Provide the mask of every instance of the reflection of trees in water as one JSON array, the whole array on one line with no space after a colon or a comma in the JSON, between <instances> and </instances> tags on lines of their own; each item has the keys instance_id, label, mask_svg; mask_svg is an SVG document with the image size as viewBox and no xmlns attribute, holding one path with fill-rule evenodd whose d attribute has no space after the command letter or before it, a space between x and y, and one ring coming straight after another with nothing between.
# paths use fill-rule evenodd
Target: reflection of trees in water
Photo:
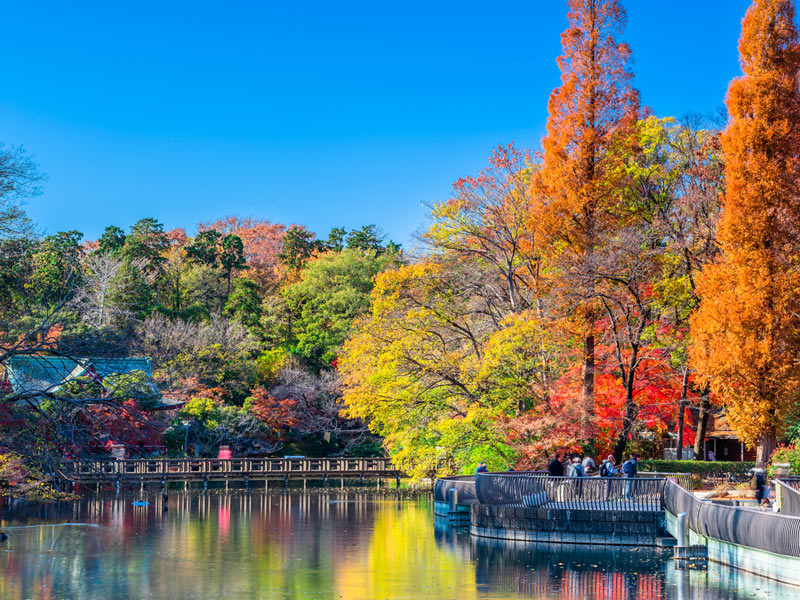
<instances>
[{"instance_id":1,"label":"reflection of trees in water","mask_svg":"<svg viewBox=\"0 0 800 600\"><path fill-rule=\"evenodd\" d=\"M0 598L26 596L31 590L53 590L52 597L96 598L107 597L183 597L189 592L220 597L240 590L243 575L247 588L267 590L276 587L312 591L333 587L335 574L329 565L344 562L354 547L369 546L376 507L374 491L331 490L302 493L170 493L168 511L164 511L159 493L146 494L150 506L136 507L130 503L139 495L123 497L87 496L73 503L46 506L20 505L2 515L6 525L25 528L10 529L11 536L4 549L11 551L0 557ZM82 522L100 525L90 528L52 526L54 522ZM332 529L345 531L347 535L332 535ZM37 591L36 597L49 597Z\"/></svg>"},{"instance_id":2,"label":"reflection of trees in water","mask_svg":"<svg viewBox=\"0 0 800 600\"><path fill-rule=\"evenodd\" d=\"M476 568L476 582L479 590L511 592L530 596L566 599L598 598L620 600L659 600L664 597L666 562L662 553L651 549L602 546L559 545L520 543L482 538L472 538L470 547Z\"/></svg>"}]
</instances>

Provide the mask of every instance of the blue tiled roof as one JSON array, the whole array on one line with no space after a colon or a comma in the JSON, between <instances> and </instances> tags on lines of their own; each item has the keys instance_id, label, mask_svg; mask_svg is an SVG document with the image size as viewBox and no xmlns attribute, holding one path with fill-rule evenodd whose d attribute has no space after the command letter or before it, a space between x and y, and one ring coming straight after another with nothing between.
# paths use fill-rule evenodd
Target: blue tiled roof
<instances>
[{"instance_id":1,"label":"blue tiled roof","mask_svg":"<svg viewBox=\"0 0 800 600\"><path fill-rule=\"evenodd\" d=\"M152 378L152 369L149 358L141 357L110 358L102 357L79 357L73 358L37 355L39 356L13 356L6 361L5 365L10 383L14 392L31 391L54 392L61 386L68 381L85 375L87 369L91 368L102 378L112 375L126 374L135 371L141 371Z\"/></svg>"}]
</instances>

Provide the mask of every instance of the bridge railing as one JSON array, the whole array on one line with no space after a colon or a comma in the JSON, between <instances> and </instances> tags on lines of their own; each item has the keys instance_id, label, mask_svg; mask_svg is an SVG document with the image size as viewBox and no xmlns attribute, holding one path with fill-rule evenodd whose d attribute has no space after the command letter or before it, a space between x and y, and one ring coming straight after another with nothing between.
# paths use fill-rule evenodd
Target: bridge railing
<instances>
[{"instance_id":1,"label":"bridge railing","mask_svg":"<svg viewBox=\"0 0 800 600\"><path fill-rule=\"evenodd\" d=\"M480 504L495 505L507 505L523 507L556 507L583 510L623 510L656 511L661 510L665 478L611 478L589 477L580 478L552 477L539 474L517 473L489 473L476 475L476 495Z\"/></svg>"},{"instance_id":2,"label":"bridge railing","mask_svg":"<svg viewBox=\"0 0 800 600\"><path fill-rule=\"evenodd\" d=\"M800 517L746 508L721 505L699 499L673 482L667 482L664 494L665 508L675 515L685 512L688 516L688 524L691 529L707 537L735 544L759 549L778 554L800 557Z\"/></svg>"},{"instance_id":3,"label":"bridge railing","mask_svg":"<svg viewBox=\"0 0 800 600\"><path fill-rule=\"evenodd\" d=\"M475 490L475 476L449 476L435 479L433 491L435 501L442 502L449 502L448 493L450 489L457 489L458 504L470 504L478 501Z\"/></svg>"},{"instance_id":4,"label":"bridge railing","mask_svg":"<svg viewBox=\"0 0 800 600\"><path fill-rule=\"evenodd\" d=\"M780 494L780 508L781 514L800 517L800 478L792 480L779 479L775 480L776 485Z\"/></svg>"},{"instance_id":5,"label":"bridge railing","mask_svg":"<svg viewBox=\"0 0 800 600\"><path fill-rule=\"evenodd\" d=\"M661 478L669 480L674 480L681 487L692 492L695 486L695 482L693 474L689 473L654 472L639 472L635 477L654 478Z\"/></svg>"},{"instance_id":6,"label":"bridge railing","mask_svg":"<svg viewBox=\"0 0 800 600\"><path fill-rule=\"evenodd\" d=\"M244 458L222 459L205 458L193 459L166 459L83 460L65 461L62 466L62 472L66 475L74 475L78 477L130 477L141 478L145 477L218 476L242 474L251 477L274 475L311 475L316 474L332 476L346 474L397 473L389 458L308 458L300 459L278 458Z\"/></svg>"}]
</instances>

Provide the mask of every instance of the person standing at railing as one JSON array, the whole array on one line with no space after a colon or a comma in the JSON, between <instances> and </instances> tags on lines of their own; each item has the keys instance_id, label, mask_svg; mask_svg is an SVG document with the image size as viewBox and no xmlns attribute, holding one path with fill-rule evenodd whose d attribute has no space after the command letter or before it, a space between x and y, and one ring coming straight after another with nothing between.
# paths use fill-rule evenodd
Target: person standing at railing
<instances>
[{"instance_id":1,"label":"person standing at railing","mask_svg":"<svg viewBox=\"0 0 800 600\"><path fill-rule=\"evenodd\" d=\"M485 463L481 462L477 467L475 471L475 474L484 473L488 472L487 466Z\"/></svg>"},{"instance_id":2,"label":"person standing at railing","mask_svg":"<svg viewBox=\"0 0 800 600\"><path fill-rule=\"evenodd\" d=\"M582 461L582 465L585 472L586 476L592 475L596 469L596 462L591 456L587 455Z\"/></svg>"},{"instance_id":3,"label":"person standing at railing","mask_svg":"<svg viewBox=\"0 0 800 600\"><path fill-rule=\"evenodd\" d=\"M586 476L580 457L575 456L569 466L569 477L577 479L574 483L575 495L577 499L582 499L582 492L583 484L581 480Z\"/></svg>"},{"instance_id":4,"label":"person standing at railing","mask_svg":"<svg viewBox=\"0 0 800 600\"><path fill-rule=\"evenodd\" d=\"M633 481L637 474L638 470L638 454L633 454L622 466L622 471L623 475L626 479L625 492L625 498L630 499L632 495L633 485Z\"/></svg>"},{"instance_id":5,"label":"person standing at railing","mask_svg":"<svg viewBox=\"0 0 800 600\"><path fill-rule=\"evenodd\" d=\"M599 474L601 478L605 478L606 480L604 487L604 500L608 500L611 495L613 484L612 478L620 472L614 465L614 459L613 455L609 455L601 464L599 470Z\"/></svg>"},{"instance_id":6,"label":"person standing at railing","mask_svg":"<svg viewBox=\"0 0 800 600\"><path fill-rule=\"evenodd\" d=\"M557 477L564 477L564 466L561 460L560 454L557 451L554 457L547 465L547 470L550 476Z\"/></svg>"}]
</instances>

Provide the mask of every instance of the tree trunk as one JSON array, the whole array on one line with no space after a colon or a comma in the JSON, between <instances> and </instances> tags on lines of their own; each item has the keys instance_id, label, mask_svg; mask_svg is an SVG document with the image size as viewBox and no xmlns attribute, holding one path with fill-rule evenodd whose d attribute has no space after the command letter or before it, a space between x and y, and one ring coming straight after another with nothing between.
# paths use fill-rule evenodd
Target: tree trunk
<instances>
[{"instance_id":1,"label":"tree trunk","mask_svg":"<svg viewBox=\"0 0 800 600\"><path fill-rule=\"evenodd\" d=\"M694 448L694 459L699 460L703 458L703 451L707 427L708 421L708 416L710 405L709 396L710 392L708 388L705 388L702 395L701 399L699 415Z\"/></svg>"},{"instance_id":2,"label":"tree trunk","mask_svg":"<svg viewBox=\"0 0 800 600\"><path fill-rule=\"evenodd\" d=\"M629 381L629 385L626 386L626 409L621 430L613 449L613 455L616 463L621 464L627 446L628 438L633 430L636 419L637 408L634 402L632 385Z\"/></svg>"},{"instance_id":3,"label":"tree trunk","mask_svg":"<svg viewBox=\"0 0 800 600\"><path fill-rule=\"evenodd\" d=\"M757 451L756 466L760 468L766 468L769 462L770 457L777 445L777 440L774 430L765 432L759 440L757 444Z\"/></svg>"},{"instance_id":4,"label":"tree trunk","mask_svg":"<svg viewBox=\"0 0 800 600\"><path fill-rule=\"evenodd\" d=\"M677 460L682 460L683 458L684 432L685 422L685 415L687 400L688 381L689 375L689 370L685 368L683 378L680 401L679 402L678 428L677 435Z\"/></svg>"},{"instance_id":5,"label":"tree trunk","mask_svg":"<svg viewBox=\"0 0 800 600\"><path fill-rule=\"evenodd\" d=\"M594 344L594 335L591 333L584 338L584 351L582 373L582 397L581 397L583 409L582 424L582 441L587 442L592 437L591 424L593 414L594 402L594 369L595 365Z\"/></svg>"}]
</instances>

